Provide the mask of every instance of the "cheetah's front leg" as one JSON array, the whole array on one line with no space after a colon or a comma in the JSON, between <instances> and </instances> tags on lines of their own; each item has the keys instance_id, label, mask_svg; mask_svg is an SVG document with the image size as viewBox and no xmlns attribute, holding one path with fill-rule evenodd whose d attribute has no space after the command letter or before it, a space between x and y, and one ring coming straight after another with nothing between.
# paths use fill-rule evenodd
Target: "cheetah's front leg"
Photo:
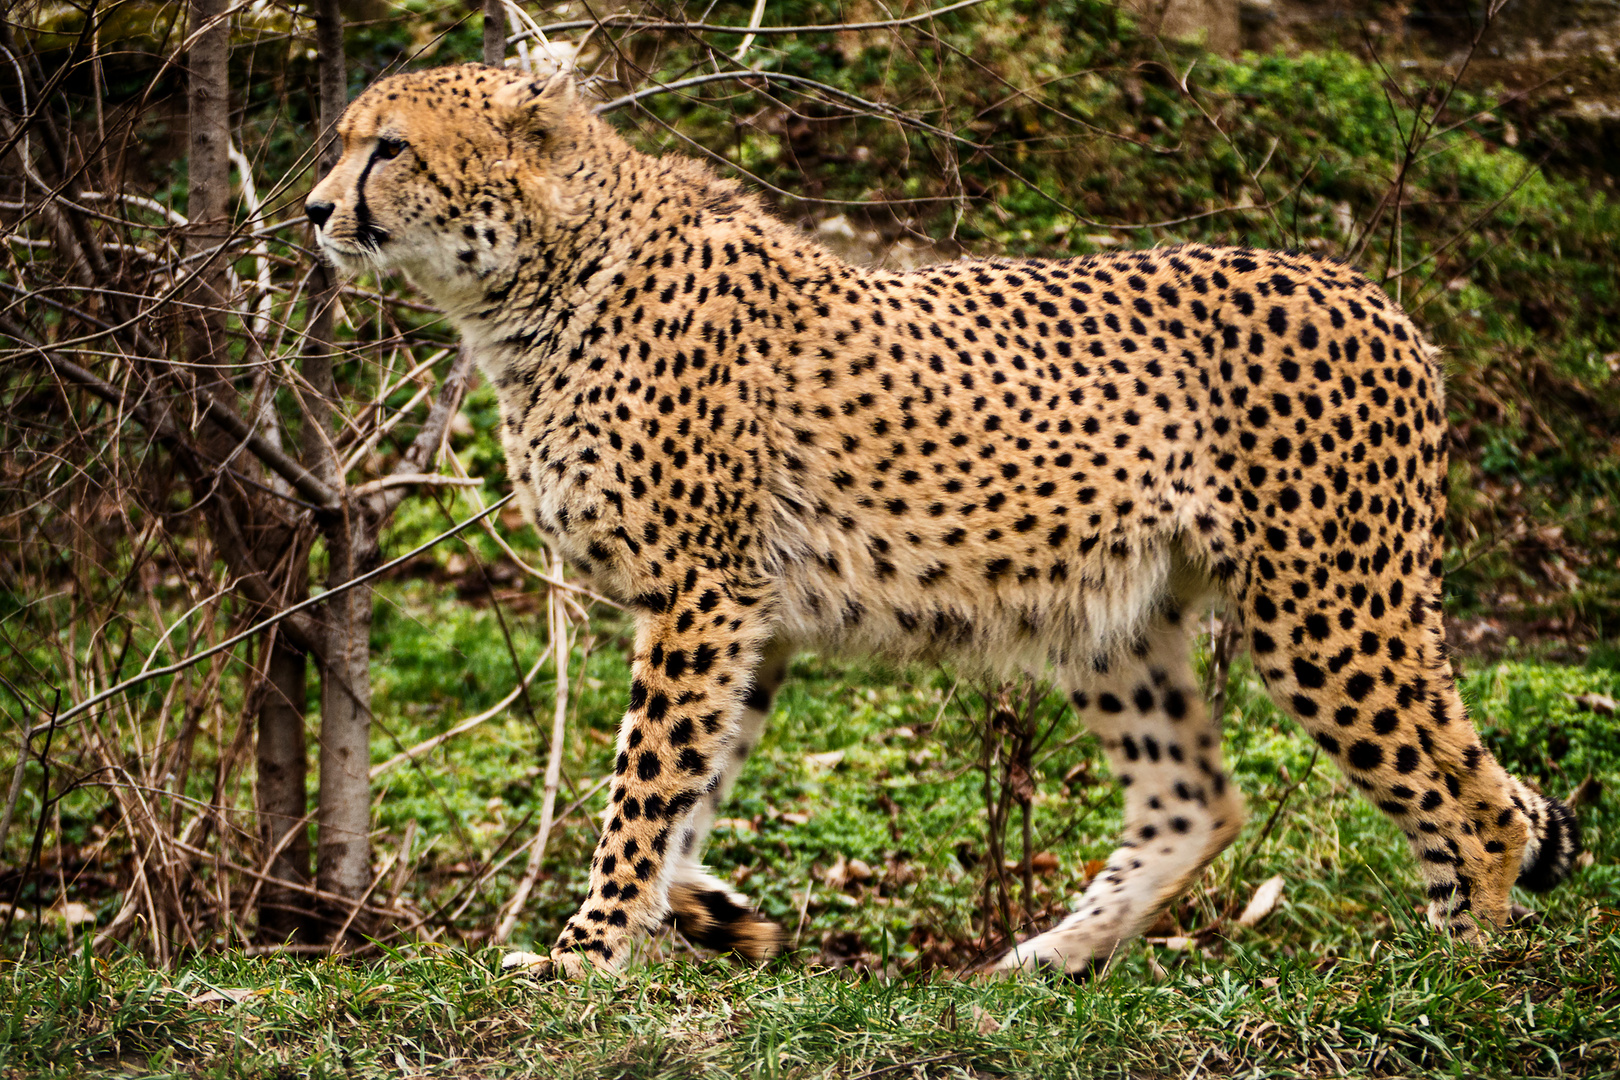
<instances>
[{"instance_id":1,"label":"cheetah's front leg","mask_svg":"<svg viewBox=\"0 0 1620 1080\"><path fill-rule=\"evenodd\" d=\"M613 970L623 963L636 934L654 931L667 915L670 871L678 864L676 846L695 807L719 785L762 648L770 636L764 599L756 594L742 595L722 583L699 583L662 612L644 614L638 619L630 707L621 725L615 769L603 831L592 861L589 889L581 908L562 929L551 959L567 975L581 974L585 957L599 969Z\"/></svg>"}]
</instances>

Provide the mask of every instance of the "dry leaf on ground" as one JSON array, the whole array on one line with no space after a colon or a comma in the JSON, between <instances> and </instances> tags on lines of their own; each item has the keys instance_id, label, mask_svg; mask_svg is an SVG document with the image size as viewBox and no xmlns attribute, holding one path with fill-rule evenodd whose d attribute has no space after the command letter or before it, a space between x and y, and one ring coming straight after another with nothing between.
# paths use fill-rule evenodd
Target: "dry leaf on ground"
<instances>
[{"instance_id":1,"label":"dry leaf on ground","mask_svg":"<svg viewBox=\"0 0 1620 1080\"><path fill-rule=\"evenodd\" d=\"M1282 895L1284 889L1285 881L1282 875L1275 875L1264 882L1257 888L1250 901L1238 918L1238 924L1247 927L1253 927L1273 911Z\"/></svg>"},{"instance_id":2,"label":"dry leaf on ground","mask_svg":"<svg viewBox=\"0 0 1620 1080\"><path fill-rule=\"evenodd\" d=\"M849 880L848 861L843 854L839 853L834 863L822 874L822 881L829 888L835 890L842 890Z\"/></svg>"},{"instance_id":3,"label":"dry leaf on ground","mask_svg":"<svg viewBox=\"0 0 1620 1080\"><path fill-rule=\"evenodd\" d=\"M1179 935L1163 937L1145 937L1141 939L1148 944L1165 948L1172 951L1189 951L1196 947L1195 938L1188 936Z\"/></svg>"},{"instance_id":4,"label":"dry leaf on ground","mask_svg":"<svg viewBox=\"0 0 1620 1080\"><path fill-rule=\"evenodd\" d=\"M189 997L189 1003L194 1006L221 1006L242 1002L262 992L258 990L241 988L216 988Z\"/></svg>"},{"instance_id":5,"label":"dry leaf on ground","mask_svg":"<svg viewBox=\"0 0 1620 1080\"><path fill-rule=\"evenodd\" d=\"M72 901L65 901L47 908L40 909L40 913L45 919L58 920L70 925L77 925L96 922L97 917L93 909L83 903ZM35 917L35 908L22 904L14 908L10 904L0 903L0 919L8 917L31 919Z\"/></svg>"},{"instance_id":6,"label":"dry leaf on ground","mask_svg":"<svg viewBox=\"0 0 1620 1080\"><path fill-rule=\"evenodd\" d=\"M823 883L830 889L841 891L853 883L868 883L876 876L873 868L865 861L859 858L847 859L841 852L834 863L822 876Z\"/></svg>"},{"instance_id":7,"label":"dry leaf on ground","mask_svg":"<svg viewBox=\"0 0 1620 1080\"><path fill-rule=\"evenodd\" d=\"M1604 716L1613 716L1620 708L1615 699L1608 695L1593 693L1575 695L1569 695L1569 699L1578 706L1588 711Z\"/></svg>"}]
</instances>

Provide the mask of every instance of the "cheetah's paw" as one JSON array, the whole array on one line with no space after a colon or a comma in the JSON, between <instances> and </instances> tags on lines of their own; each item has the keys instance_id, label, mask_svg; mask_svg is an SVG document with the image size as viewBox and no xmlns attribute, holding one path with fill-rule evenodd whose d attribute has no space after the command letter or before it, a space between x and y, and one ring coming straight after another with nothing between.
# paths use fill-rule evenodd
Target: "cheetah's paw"
<instances>
[{"instance_id":1,"label":"cheetah's paw","mask_svg":"<svg viewBox=\"0 0 1620 1080\"><path fill-rule=\"evenodd\" d=\"M503 971L540 981L557 980L574 980L583 978L594 966L581 952L559 949L555 949L548 955L524 951L517 951L507 954L502 960ZM609 970L598 965L596 970Z\"/></svg>"},{"instance_id":2,"label":"cheetah's paw","mask_svg":"<svg viewBox=\"0 0 1620 1080\"><path fill-rule=\"evenodd\" d=\"M501 960L501 971L541 979L548 978L551 974L552 962L549 956L527 951L520 950L507 953Z\"/></svg>"},{"instance_id":3,"label":"cheetah's paw","mask_svg":"<svg viewBox=\"0 0 1620 1080\"><path fill-rule=\"evenodd\" d=\"M1056 927L1014 945L990 966L986 974L996 979L1040 974L1061 976L1078 982L1101 976L1127 940L1111 928L1092 925L1091 921L1076 915L1071 915Z\"/></svg>"}]
</instances>

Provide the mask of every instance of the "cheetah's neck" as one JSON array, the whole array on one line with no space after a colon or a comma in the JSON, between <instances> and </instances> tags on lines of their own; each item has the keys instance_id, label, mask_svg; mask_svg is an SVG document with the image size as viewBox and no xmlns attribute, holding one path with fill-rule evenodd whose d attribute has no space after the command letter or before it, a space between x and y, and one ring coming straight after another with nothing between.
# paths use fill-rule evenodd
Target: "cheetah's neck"
<instances>
[{"instance_id":1,"label":"cheetah's neck","mask_svg":"<svg viewBox=\"0 0 1620 1080\"><path fill-rule=\"evenodd\" d=\"M590 344L605 331L601 319L637 321L645 301L666 304L686 295L694 308L726 291L742 302L761 281L774 309L825 318L846 281L863 276L794 226L776 219L754 196L690 159L649 157L633 149L601 122L591 119L575 167L567 174L529 189L515 230L522 239L480 281L480 289L462 296L436 296L493 383L533 387L603 358L589 356ZM645 340L676 336L677 329L650 317L638 335Z\"/></svg>"}]
</instances>

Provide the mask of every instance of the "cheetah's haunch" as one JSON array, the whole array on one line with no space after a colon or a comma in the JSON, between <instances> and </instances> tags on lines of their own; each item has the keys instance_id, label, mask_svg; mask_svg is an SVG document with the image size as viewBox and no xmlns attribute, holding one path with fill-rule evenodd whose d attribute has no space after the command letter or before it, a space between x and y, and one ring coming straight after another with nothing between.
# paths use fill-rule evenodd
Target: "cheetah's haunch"
<instances>
[{"instance_id":1,"label":"cheetah's haunch","mask_svg":"<svg viewBox=\"0 0 1620 1080\"><path fill-rule=\"evenodd\" d=\"M1433 351L1386 295L1348 268L1306 256L1192 246L1056 261L970 260L904 273L855 270L766 213L752 196L687 159L644 157L576 103L572 82L468 66L390 77L367 89L343 116L344 157L307 204L322 249L339 267L400 270L451 317L499 393L508 463L523 510L579 570L636 611L634 678L591 889L551 954L562 965L612 967L669 912L695 941L759 958L779 948L780 932L702 868L699 854L716 809L754 745L792 650L807 647L1048 671L1101 742L1126 793L1125 837L1070 918L1009 952L1000 966L1082 969L1137 934L1238 833L1244 813L1188 661L1199 608L1219 596L1238 614L1269 692L1407 834L1428 886L1431 921L1468 935L1506 920L1512 883L1546 889L1567 873L1580 842L1572 814L1507 774L1477 740L1444 656L1439 597L1446 469L1443 393Z\"/></svg>"}]
</instances>

